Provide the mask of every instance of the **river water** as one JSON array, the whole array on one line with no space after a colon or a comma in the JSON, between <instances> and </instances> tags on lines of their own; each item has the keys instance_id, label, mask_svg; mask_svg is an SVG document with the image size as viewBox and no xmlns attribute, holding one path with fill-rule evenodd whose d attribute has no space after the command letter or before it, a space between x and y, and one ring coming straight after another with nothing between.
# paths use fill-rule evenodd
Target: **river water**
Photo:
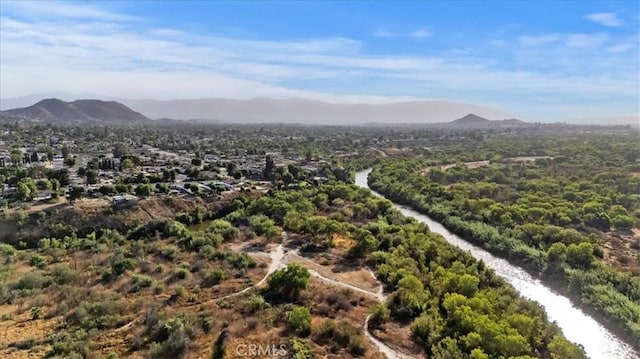
<instances>
[{"instance_id":1,"label":"river water","mask_svg":"<svg viewBox=\"0 0 640 359\"><path fill-rule=\"evenodd\" d=\"M424 215L405 206L394 204L394 208L398 209L403 215L413 218L428 225L430 230L441 235L450 243L464 250L468 251L476 258L482 260L500 276L512 285L522 296L535 301L543 306L550 320L555 321L562 331L567 339L583 346L588 356L593 359L638 359L640 356L633 348L580 309L574 306L567 297L557 294L521 268L493 255L481 248L470 244L448 230L441 224ZM371 169L356 172L356 178L355 182L357 186L370 189L366 180ZM377 196L382 197L382 195L372 191Z\"/></svg>"}]
</instances>

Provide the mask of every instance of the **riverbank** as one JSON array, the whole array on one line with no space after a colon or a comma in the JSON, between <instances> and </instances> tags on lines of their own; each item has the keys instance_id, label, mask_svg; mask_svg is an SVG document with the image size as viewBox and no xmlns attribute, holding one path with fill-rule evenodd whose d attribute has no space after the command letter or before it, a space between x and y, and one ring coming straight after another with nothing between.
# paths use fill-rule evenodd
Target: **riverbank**
<instances>
[{"instance_id":1,"label":"riverbank","mask_svg":"<svg viewBox=\"0 0 640 359\"><path fill-rule=\"evenodd\" d=\"M562 281L552 281L541 276L537 266L523 260L518 260L512 256L505 256L503 251L489 251L483 246L483 242L467 236L463 236L459 240L463 240L469 244L474 244L479 246L478 250L481 250L487 253L491 252L507 258L508 262L504 259L505 262L517 267L529 275L532 281L543 281L545 285L549 288L548 290L561 295L568 301L567 305L572 305L576 308L582 309L581 315L588 319L592 319L594 323L602 327L602 329L608 331L612 339L609 343L603 343L603 345L619 346L618 350L613 349L609 354L599 355L597 345L594 345L593 340L598 340L598 338L583 338L582 332L584 328L577 327L571 323L572 318L566 318L568 323L560 323L560 321L550 315L550 319L557 321L565 332L569 327L574 335L571 339L581 344L587 349L587 347L593 348L592 351L587 353L594 358L601 358L605 357L616 358L637 358L638 354L631 348L640 346L640 341L630 335L604 315L589 306L582 303L581 299L564 288ZM370 170L367 170L358 172L356 182L359 186L375 190L382 189L369 185L367 178ZM386 193L382 193L387 197L391 197L404 205L412 205L408 200L403 200L396 195ZM514 285L523 295L540 302L539 298L535 298L535 295L527 295ZM593 337L597 337L600 332L598 328L593 329ZM439 224L442 228L450 234L452 234L450 230L443 225ZM504 278L509 282L513 284L514 278ZM445 234L444 237L448 240L452 239ZM558 315L562 318L562 312ZM442 234L437 230L433 231ZM472 253L475 257L477 253ZM545 308L549 313L549 308Z\"/></svg>"}]
</instances>

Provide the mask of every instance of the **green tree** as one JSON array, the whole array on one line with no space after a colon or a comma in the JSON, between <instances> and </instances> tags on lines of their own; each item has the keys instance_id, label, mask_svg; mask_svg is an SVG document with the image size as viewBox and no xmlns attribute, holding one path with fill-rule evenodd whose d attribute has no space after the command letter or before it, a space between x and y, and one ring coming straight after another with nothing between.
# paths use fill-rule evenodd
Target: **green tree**
<instances>
[{"instance_id":1,"label":"green tree","mask_svg":"<svg viewBox=\"0 0 640 359\"><path fill-rule=\"evenodd\" d=\"M150 184L141 184L135 187L135 194L140 197L146 197L150 196L153 192L154 191L154 187Z\"/></svg>"},{"instance_id":2,"label":"green tree","mask_svg":"<svg viewBox=\"0 0 640 359\"><path fill-rule=\"evenodd\" d=\"M23 158L23 154L21 150L17 149L13 149L10 153L10 158L13 165L14 166L21 166L22 164Z\"/></svg>"},{"instance_id":3,"label":"green tree","mask_svg":"<svg viewBox=\"0 0 640 359\"><path fill-rule=\"evenodd\" d=\"M295 263L290 263L286 268L275 271L268 279L268 294L273 298L277 300L290 301L297 300L301 291L307 288L310 275L309 271L300 265Z\"/></svg>"},{"instance_id":4,"label":"green tree","mask_svg":"<svg viewBox=\"0 0 640 359\"><path fill-rule=\"evenodd\" d=\"M36 195L37 189L36 185L33 180L33 179L29 177L25 177L18 181L17 186L19 198L23 201L29 201L33 200L34 196Z\"/></svg>"},{"instance_id":5,"label":"green tree","mask_svg":"<svg viewBox=\"0 0 640 359\"><path fill-rule=\"evenodd\" d=\"M463 359L464 357L463 353L459 348L456 339L450 337L446 337L431 348L432 354L431 358L436 359Z\"/></svg>"},{"instance_id":6,"label":"green tree","mask_svg":"<svg viewBox=\"0 0 640 359\"><path fill-rule=\"evenodd\" d=\"M394 315L404 318L412 318L421 313L429 298L428 292L426 291L422 282L418 278L411 274L406 274L398 283L398 288L392 299L390 307L391 310Z\"/></svg>"},{"instance_id":7,"label":"green tree","mask_svg":"<svg viewBox=\"0 0 640 359\"><path fill-rule=\"evenodd\" d=\"M288 318L289 326L296 334L304 336L308 335L310 331L310 326L312 317L308 308L301 306L297 306L289 313Z\"/></svg>"},{"instance_id":8,"label":"green tree","mask_svg":"<svg viewBox=\"0 0 640 359\"><path fill-rule=\"evenodd\" d=\"M85 195L85 191L83 187L79 186L73 186L69 192L68 195L68 199L70 203L74 203L76 200L81 198Z\"/></svg>"},{"instance_id":9,"label":"green tree","mask_svg":"<svg viewBox=\"0 0 640 359\"><path fill-rule=\"evenodd\" d=\"M552 359L580 359L584 357L583 351L575 345L558 335L555 335L551 341L548 346Z\"/></svg>"},{"instance_id":10,"label":"green tree","mask_svg":"<svg viewBox=\"0 0 640 359\"><path fill-rule=\"evenodd\" d=\"M579 244L572 244L567 247L567 263L573 267L586 269L590 267L594 259L595 259L593 254L594 250L592 245L587 242L583 242Z\"/></svg>"},{"instance_id":11,"label":"green tree","mask_svg":"<svg viewBox=\"0 0 640 359\"><path fill-rule=\"evenodd\" d=\"M565 244L561 242L556 242L550 246L546 253L547 259L547 264L546 273L550 275L561 274L560 268L563 266L567 259L567 248Z\"/></svg>"},{"instance_id":12,"label":"green tree","mask_svg":"<svg viewBox=\"0 0 640 359\"><path fill-rule=\"evenodd\" d=\"M616 214L612 219L612 223L616 230L627 231L631 230L632 229L634 225L634 221L630 216L623 214Z\"/></svg>"},{"instance_id":13,"label":"green tree","mask_svg":"<svg viewBox=\"0 0 640 359\"><path fill-rule=\"evenodd\" d=\"M69 158L70 150L68 146L66 145L64 145L61 151L63 159L66 160Z\"/></svg>"},{"instance_id":14,"label":"green tree","mask_svg":"<svg viewBox=\"0 0 640 359\"><path fill-rule=\"evenodd\" d=\"M59 193L61 186L59 179L53 178L51 179L50 179L52 195L53 198L58 198Z\"/></svg>"},{"instance_id":15,"label":"green tree","mask_svg":"<svg viewBox=\"0 0 640 359\"><path fill-rule=\"evenodd\" d=\"M379 326L383 323L389 320L391 312L384 303L376 303L370 310L371 315L370 318L369 323L375 327Z\"/></svg>"},{"instance_id":16,"label":"green tree","mask_svg":"<svg viewBox=\"0 0 640 359\"><path fill-rule=\"evenodd\" d=\"M267 155L265 160L264 177L268 179L272 179L275 167L275 163L271 155Z\"/></svg>"},{"instance_id":17,"label":"green tree","mask_svg":"<svg viewBox=\"0 0 640 359\"><path fill-rule=\"evenodd\" d=\"M122 143L118 143L114 145L113 152L113 157L116 158L121 158L128 153L128 150L126 146Z\"/></svg>"},{"instance_id":18,"label":"green tree","mask_svg":"<svg viewBox=\"0 0 640 359\"><path fill-rule=\"evenodd\" d=\"M40 179L36 184L37 189L42 190L50 190L52 187L52 182L47 179Z\"/></svg>"},{"instance_id":19,"label":"green tree","mask_svg":"<svg viewBox=\"0 0 640 359\"><path fill-rule=\"evenodd\" d=\"M94 184L98 183L99 176L98 175L98 171L97 171L93 169L89 169L91 170L86 170L85 174L86 180L88 184Z\"/></svg>"}]
</instances>

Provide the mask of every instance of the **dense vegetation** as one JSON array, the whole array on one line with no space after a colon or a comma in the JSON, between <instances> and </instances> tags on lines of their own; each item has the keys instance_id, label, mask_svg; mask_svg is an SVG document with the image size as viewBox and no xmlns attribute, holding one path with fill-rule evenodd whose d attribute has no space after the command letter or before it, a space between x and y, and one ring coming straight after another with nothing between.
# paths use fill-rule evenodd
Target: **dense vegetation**
<instances>
[{"instance_id":1,"label":"dense vegetation","mask_svg":"<svg viewBox=\"0 0 640 359\"><path fill-rule=\"evenodd\" d=\"M523 299L482 263L447 243L425 226L400 215L387 200L372 197L368 192L347 184L336 182L318 187L273 191L268 195L256 198L240 196L231 203L228 210L180 217L186 223L199 216L204 221L201 225L189 227L177 220L150 221L129 229L126 233L99 229L83 237L73 232L63 237L41 239L35 249L18 249L3 244L3 282L0 288L0 302L17 304L35 321L51 318L61 320L60 328L44 336L5 344L16 348L47 347L49 355L68 357L92 357L96 351L104 352L109 338L134 334L123 345L113 347L115 353L140 352L149 357L181 356L203 343L215 343L210 352L213 357L225 351L224 332L242 337L285 327L284 335L290 348L305 358L326 344L342 356L361 356L367 353L367 342L358 323L346 318L361 305L368 305L372 313L371 327L385 330L386 323L394 322L410 327L414 344L430 357L455 357L474 358L505 357L582 358L581 350L564 339L556 326L550 323L540 305ZM207 307L208 300L255 278L260 266L247 254L230 251L228 245L250 241L278 240L280 228L287 230L291 239L286 245L309 255L324 253L332 263L371 264L389 294L385 305L374 305L340 289L335 296L323 294L336 291L311 290L308 273L305 267L293 264L273 274L264 289ZM346 239L349 245L340 250L335 247L337 238ZM14 271L24 264L33 268L25 274ZM247 325L223 323L232 318ZM194 306L203 308L199 311L189 310ZM242 313L243 319L230 313ZM44 298L58 298L53 303Z\"/></svg>"},{"instance_id":2,"label":"dense vegetation","mask_svg":"<svg viewBox=\"0 0 640 359\"><path fill-rule=\"evenodd\" d=\"M0 231L0 326L2 355L25 354L60 357L172 356L221 357L243 343L271 343L286 346L293 357L377 357L379 353L365 335L364 329L399 351L437 358L582 358L582 350L566 340L537 304L524 300L489 269L413 220L406 219L387 202L349 184L355 171L373 166L372 184L392 198L424 210L464 236L516 261L571 291L634 337L638 332L637 244L632 243L639 215L637 136L622 133L627 129L611 128L613 135L597 134L599 129L553 125L532 128L449 131L418 127L323 127L288 125L245 126L160 123L136 128L74 127L0 124L0 138L11 161L0 168L2 188ZM285 248L284 267L265 278L271 253L281 240ZM377 292L380 287L367 268L371 268L386 290L383 301ZM517 163L512 156L541 156L536 161ZM119 206L116 193L136 200ZM335 282L367 289L363 292L339 287ZM488 161L474 165L461 165L469 161ZM586 133L572 138L575 128ZM313 272L335 281L322 281ZM369 328L362 326L370 314Z\"/></svg>"},{"instance_id":3,"label":"dense vegetation","mask_svg":"<svg viewBox=\"0 0 640 359\"><path fill-rule=\"evenodd\" d=\"M640 266L639 245L631 230L637 230L640 219L640 142L637 134L602 135L557 136L510 139L500 138L478 143L472 147L456 146L443 147L411 159L386 161L375 167L369 178L372 187L393 200L410 205L441 222L452 231L489 250L516 261L531 271L568 290L586 306L600 313L631 338L634 344L640 343ZM490 163L465 163L461 162L490 160ZM541 156L536 158L523 159L516 156Z\"/></svg>"}]
</instances>

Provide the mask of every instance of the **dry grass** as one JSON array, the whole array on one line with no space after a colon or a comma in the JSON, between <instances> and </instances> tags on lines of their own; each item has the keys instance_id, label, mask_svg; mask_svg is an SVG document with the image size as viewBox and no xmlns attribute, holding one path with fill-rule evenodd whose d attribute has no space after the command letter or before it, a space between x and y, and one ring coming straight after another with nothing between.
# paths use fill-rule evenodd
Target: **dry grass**
<instances>
[{"instance_id":1,"label":"dry grass","mask_svg":"<svg viewBox=\"0 0 640 359\"><path fill-rule=\"evenodd\" d=\"M618 233L614 232L600 233L600 245L604 254L604 259L608 264L618 268L630 271L634 276L640 276L640 260L638 256L640 252L636 247L640 241L640 229L634 228L631 233Z\"/></svg>"},{"instance_id":2,"label":"dry grass","mask_svg":"<svg viewBox=\"0 0 640 359\"><path fill-rule=\"evenodd\" d=\"M261 251L269 251L275 244L266 242L260 237L223 244L224 249L247 252L258 264L247 271L246 276L235 278L231 277L216 286L208 287L201 286L202 274L207 269L222 266L215 260L202 260L194 253L182 250L172 262L154 253L148 253L135 269L110 282L103 282L100 273L109 265L108 259L113 253L87 250L59 258L56 262L44 252L39 252L50 262L42 270L29 266L29 260L36 250L24 250L22 259L10 264L11 270L4 283L14 283L27 273L33 272L50 273L59 265L74 268L78 275L73 282L63 287L54 284L36 294L15 298L12 303L0 304L0 314L5 319L0 322L0 358L41 358L54 348L48 341L51 336L63 330L74 332L78 326L69 326L68 317L81 303L99 295L110 294L123 301L123 308L116 325L90 333L86 345L96 357L105 357L113 353L121 357L140 358L146 356L148 335L145 318L150 308L156 307L165 319L182 313L197 323L201 323L206 317L210 324L209 330L205 331L200 324L195 324L195 333L183 358L211 358L214 343L222 329L226 325L232 339L228 346L229 358L241 357L234 352L238 344L257 343L279 343L289 336L286 319L287 306L266 307L252 314L246 312L246 301L255 291L220 301L214 299L241 290L263 278L270 259ZM308 290L304 291L300 304L312 308L313 322L317 325L326 319L344 320L357 328L361 328L374 299L312 279ZM327 261L334 263L326 267L307 260L303 265L324 271L327 276L373 291L377 290L376 282L366 268L337 268L340 258L337 254L327 253ZM309 340L316 357L338 358L353 357L346 348L336 350L328 345L318 345ZM154 284L132 293L132 279L135 275L152 278ZM193 271L185 279L174 281L171 273L183 263L188 263ZM345 252L355 244L349 238L335 237L336 253ZM363 358L383 358L375 347L361 334L367 350ZM34 345L29 349L18 349L15 344L33 337ZM153 243L157 246L175 245L174 239L165 237ZM42 317L33 321L31 311L33 306L41 307ZM181 297L174 295L182 287ZM160 273L155 270L160 266L164 269Z\"/></svg>"}]
</instances>

